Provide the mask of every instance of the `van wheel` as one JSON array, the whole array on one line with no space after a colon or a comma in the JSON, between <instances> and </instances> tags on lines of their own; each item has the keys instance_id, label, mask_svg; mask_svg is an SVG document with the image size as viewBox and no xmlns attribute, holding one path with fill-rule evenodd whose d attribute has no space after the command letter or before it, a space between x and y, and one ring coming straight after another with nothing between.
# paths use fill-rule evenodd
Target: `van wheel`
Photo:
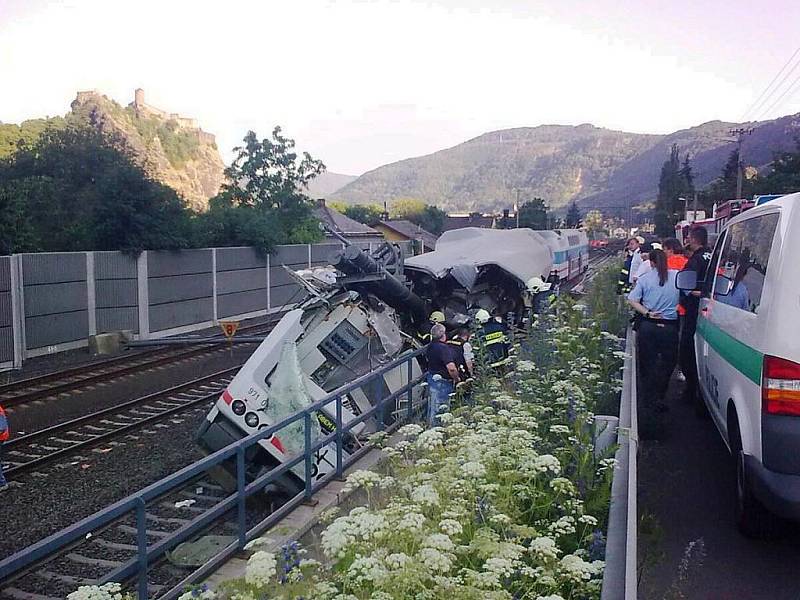
<instances>
[{"instance_id":1,"label":"van wheel","mask_svg":"<svg viewBox=\"0 0 800 600\"><path fill-rule=\"evenodd\" d=\"M775 529L774 525L775 519L754 496L747 477L744 452L740 449L736 457L736 495L735 516L737 527L742 534L749 538L760 539L773 535Z\"/></svg>"}]
</instances>

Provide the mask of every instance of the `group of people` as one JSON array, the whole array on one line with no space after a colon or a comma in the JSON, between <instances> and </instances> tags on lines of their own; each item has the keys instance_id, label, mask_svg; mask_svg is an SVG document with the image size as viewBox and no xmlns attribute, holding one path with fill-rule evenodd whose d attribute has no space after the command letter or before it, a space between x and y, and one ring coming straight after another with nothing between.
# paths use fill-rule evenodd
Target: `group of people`
<instances>
[{"instance_id":1,"label":"group of people","mask_svg":"<svg viewBox=\"0 0 800 600\"><path fill-rule=\"evenodd\" d=\"M627 242L625 263L620 272L619 289L635 312L634 320L637 337L639 376L644 385L640 386L639 405L639 431L642 438L659 438L663 433L663 414L669 409L663 401L673 372L678 363L685 382L683 398L698 407L702 401L699 393L694 341L701 293L700 289L711 257L706 229L694 226L689 232L686 248L674 237L646 246L642 237L632 238ZM680 291L676 285L676 276L680 270L691 270L697 273L698 288L693 291Z\"/></svg>"},{"instance_id":2,"label":"group of people","mask_svg":"<svg viewBox=\"0 0 800 600\"><path fill-rule=\"evenodd\" d=\"M475 376L476 352L489 370L502 370L509 361L510 347L509 328L500 316L494 316L481 307L474 315L475 329L461 325L448 330L443 312L438 310L431 313L428 324L423 328L421 338L428 343L426 351L427 379L429 389L428 422L432 425L436 423L437 415L447 410L451 395ZM558 274L552 272L545 281L540 277L533 277L527 281L523 295L524 307L530 319L549 311L557 298Z\"/></svg>"},{"instance_id":3,"label":"group of people","mask_svg":"<svg viewBox=\"0 0 800 600\"><path fill-rule=\"evenodd\" d=\"M432 425L436 423L439 413L448 410L450 397L457 388L469 383L475 375L475 367L476 351L480 353L490 368L500 368L508 362L510 346L506 325L500 320L493 317L483 308L475 313L475 321L477 326L475 330L476 348L472 344L473 330L465 326L456 327L448 333L443 312L435 310L430 317L430 341L427 346L425 356L427 364L427 382L429 387L428 422Z\"/></svg>"}]
</instances>

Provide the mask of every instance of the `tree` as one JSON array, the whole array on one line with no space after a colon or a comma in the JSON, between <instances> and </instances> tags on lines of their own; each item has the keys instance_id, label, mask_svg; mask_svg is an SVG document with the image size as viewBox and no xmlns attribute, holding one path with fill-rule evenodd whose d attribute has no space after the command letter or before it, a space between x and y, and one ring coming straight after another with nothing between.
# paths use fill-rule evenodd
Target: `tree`
<instances>
[{"instance_id":1,"label":"tree","mask_svg":"<svg viewBox=\"0 0 800 600\"><path fill-rule=\"evenodd\" d=\"M372 204L368 205L348 205L342 212L348 217L369 226L373 226L381 221L383 214L383 208L376 204Z\"/></svg>"},{"instance_id":2,"label":"tree","mask_svg":"<svg viewBox=\"0 0 800 600\"><path fill-rule=\"evenodd\" d=\"M206 243L223 246L252 245L262 252L270 252L277 244L308 243L316 241L321 237L318 221L314 218L312 201L304 192L311 180L324 171L325 165L305 152L300 159L294 150L295 141L281 135L281 128L276 126L271 137L259 140L255 132L250 131L244 136L244 145L234 148L237 156L225 172L227 181L220 193L211 200L201 228Z\"/></svg>"},{"instance_id":3,"label":"tree","mask_svg":"<svg viewBox=\"0 0 800 600\"><path fill-rule=\"evenodd\" d=\"M659 182L659 190L655 205L655 225L657 234L665 237L673 234L675 224L681 219L684 207L681 198L688 199L694 195L694 177L688 153L681 164L678 144L672 144L669 157L662 166Z\"/></svg>"},{"instance_id":4,"label":"tree","mask_svg":"<svg viewBox=\"0 0 800 600\"><path fill-rule=\"evenodd\" d=\"M603 214L598 210L593 210L587 212L583 220L583 224L587 231L591 239L595 239L596 234L603 231Z\"/></svg>"},{"instance_id":5,"label":"tree","mask_svg":"<svg viewBox=\"0 0 800 600\"><path fill-rule=\"evenodd\" d=\"M402 219L406 219L418 225L427 231L436 235L441 234L446 216L445 212L435 206L426 204L423 200L409 198L395 200L390 207L390 214L392 218Z\"/></svg>"},{"instance_id":6,"label":"tree","mask_svg":"<svg viewBox=\"0 0 800 600\"><path fill-rule=\"evenodd\" d=\"M567 212L565 222L566 228L575 228L579 226L581 221L581 216L580 211L575 200L570 205Z\"/></svg>"},{"instance_id":7,"label":"tree","mask_svg":"<svg viewBox=\"0 0 800 600\"><path fill-rule=\"evenodd\" d=\"M542 198L535 198L532 200L525 201L519 208L519 226L536 230L544 230L548 228L548 208Z\"/></svg>"},{"instance_id":8,"label":"tree","mask_svg":"<svg viewBox=\"0 0 800 600\"><path fill-rule=\"evenodd\" d=\"M12 235L3 239L3 252L46 251L117 250L138 252L145 248L172 249L186 247L191 241L192 214L173 190L148 178L121 139L87 125L74 123L62 128L54 127L42 131L32 143L22 143L10 157L0 162L0 231L11 231Z\"/></svg>"}]
</instances>

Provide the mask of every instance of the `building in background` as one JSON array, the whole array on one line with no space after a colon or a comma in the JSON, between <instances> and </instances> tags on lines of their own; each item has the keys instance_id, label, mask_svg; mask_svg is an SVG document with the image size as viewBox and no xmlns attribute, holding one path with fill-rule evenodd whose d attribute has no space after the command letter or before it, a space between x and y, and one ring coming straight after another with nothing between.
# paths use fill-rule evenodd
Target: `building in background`
<instances>
[{"instance_id":1,"label":"building in background","mask_svg":"<svg viewBox=\"0 0 800 600\"><path fill-rule=\"evenodd\" d=\"M361 242L370 243L370 242L377 243L384 241L384 236L380 231L354 220L326 205L325 199L317 199L317 204L313 211L314 216L318 219L329 229L338 233L352 243L357 243ZM327 233L327 237L334 237Z\"/></svg>"},{"instance_id":2,"label":"building in background","mask_svg":"<svg viewBox=\"0 0 800 600\"><path fill-rule=\"evenodd\" d=\"M378 231L382 232L386 240L394 242L401 241L416 241L420 247L422 252L434 251L437 238L437 236L420 227L419 225L407 220L384 220L374 226Z\"/></svg>"}]
</instances>

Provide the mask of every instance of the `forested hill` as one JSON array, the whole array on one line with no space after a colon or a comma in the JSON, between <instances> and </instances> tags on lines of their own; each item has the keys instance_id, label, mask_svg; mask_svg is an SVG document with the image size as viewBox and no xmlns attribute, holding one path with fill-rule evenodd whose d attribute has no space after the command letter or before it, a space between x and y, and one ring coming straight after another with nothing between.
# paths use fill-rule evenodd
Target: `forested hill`
<instances>
[{"instance_id":1,"label":"forested hill","mask_svg":"<svg viewBox=\"0 0 800 600\"><path fill-rule=\"evenodd\" d=\"M129 150L135 162L141 166L149 177L172 188L193 208L199 210L206 209L209 198L217 194L224 179L224 165L212 135L202 131L192 120L145 106L138 109L133 106L124 107L112 100L96 92L80 92L72 103L70 112L64 117L31 120L18 125L0 123L0 159L10 156L14 152L19 141L30 143L36 140L47 127L63 128L69 123L81 123L88 124L121 140Z\"/></svg>"},{"instance_id":2,"label":"forested hill","mask_svg":"<svg viewBox=\"0 0 800 600\"><path fill-rule=\"evenodd\" d=\"M605 129L586 124L575 126L548 125L491 132L450 148L425 156L407 159L380 167L363 175L334 194L333 198L355 203L380 203L398 198L419 198L449 211L488 210L510 207L520 189L520 198L542 197L554 208L561 208L576 199L583 209L598 207L625 207L651 201L656 197L661 166L668 156L671 145L677 142L682 153L689 152L698 185L702 187L717 177L734 146L729 131L739 124L714 121L666 135L637 134ZM755 129L744 141L742 155L744 163L763 169L771 160L773 151L794 149L797 134L798 115L743 125Z\"/></svg>"}]
</instances>

